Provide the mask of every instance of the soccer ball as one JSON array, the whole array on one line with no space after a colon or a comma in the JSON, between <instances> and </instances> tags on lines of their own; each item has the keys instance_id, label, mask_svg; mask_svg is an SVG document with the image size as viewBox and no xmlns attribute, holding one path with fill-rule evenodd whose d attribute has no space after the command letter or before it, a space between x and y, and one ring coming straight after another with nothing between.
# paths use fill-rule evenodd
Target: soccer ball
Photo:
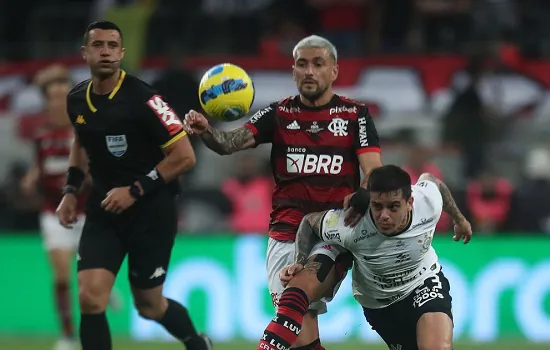
<instances>
[{"instance_id":1,"label":"soccer ball","mask_svg":"<svg viewBox=\"0 0 550 350\"><path fill-rule=\"evenodd\" d=\"M203 75L199 85L199 99L202 107L209 116L222 121L232 121L237 120L245 116L249 111L254 100L255 92L252 80L244 69L229 63L225 63L214 66Z\"/></svg>"}]
</instances>

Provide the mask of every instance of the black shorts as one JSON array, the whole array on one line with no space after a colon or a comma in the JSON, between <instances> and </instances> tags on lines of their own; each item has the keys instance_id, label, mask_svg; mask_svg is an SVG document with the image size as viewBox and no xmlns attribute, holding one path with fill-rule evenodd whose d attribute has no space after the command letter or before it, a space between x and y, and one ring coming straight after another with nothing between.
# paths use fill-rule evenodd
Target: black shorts
<instances>
[{"instance_id":1,"label":"black shorts","mask_svg":"<svg viewBox=\"0 0 550 350\"><path fill-rule=\"evenodd\" d=\"M391 349L410 350L417 350L416 326L418 321L423 314L433 312L441 312L446 314L452 319L452 299L450 295L450 286L449 282L441 270L436 276L427 278L422 285L417 288L405 298L387 307L379 309L373 309L363 308L364 314L372 329L377 332Z\"/></svg>"},{"instance_id":2,"label":"black shorts","mask_svg":"<svg viewBox=\"0 0 550 350\"><path fill-rule=\"evenodd\" d=\"M106 269L117 274L124 259L128 254L128 270L130 283L135 287L145 289L156 287L164 283L177 230L177 207L174 195L168 192L162 191L151 197L141 199L125 212L119 215L94 210L86 215L86 219L79 245L77 267L79 271L98 268Z\"/></svg>"}]
</instances>

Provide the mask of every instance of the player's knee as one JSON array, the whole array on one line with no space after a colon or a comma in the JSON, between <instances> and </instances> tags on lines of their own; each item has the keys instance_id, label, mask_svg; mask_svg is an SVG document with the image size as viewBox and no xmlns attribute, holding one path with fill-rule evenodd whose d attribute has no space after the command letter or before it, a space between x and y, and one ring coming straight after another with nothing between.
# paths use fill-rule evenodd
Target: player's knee
<instances>
[{"instance_id":1,"label":"player's knee","mask_svg":"<svg viewBox=\"0 0 550 350\"><path fill-rule=\"evenodd\" d=\"M145 319L152 320L160 320L163 316L166 311L161 302L152 300L147 300L143 299L141 300L135 300L134 303L137 310L140 316Z\"/></svg>"},{"instance_id":2,"label":"player's knee","mask_svg":"<svg viewBox=\"0 0 550 350\"><path fill-rule=\"evenodd\" d=\"M287 288L299 288L305 292L310 302L312 302L316 300L319 293L318 289L319 289L321 285L317 279L313 276L309 274L305 273L298 273L293 279L288 282Z\"/></svg>"}]
</instances>

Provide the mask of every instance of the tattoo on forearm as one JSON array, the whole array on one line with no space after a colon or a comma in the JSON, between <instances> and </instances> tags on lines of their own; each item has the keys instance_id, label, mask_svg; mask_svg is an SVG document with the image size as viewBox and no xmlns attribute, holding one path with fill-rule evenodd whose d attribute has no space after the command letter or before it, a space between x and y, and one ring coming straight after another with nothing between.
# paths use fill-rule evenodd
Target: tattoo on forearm
<instances>
[{"instance_id":1,"label":"tattoo on forearm","mask_svg":"<svg viewBox=\"0 0 550 350\"><path fill-rule=\"evenodd\" d=\"M201 136L206 146L215 152L222 155L227 155L246 148L248 142L253 136L252 131L245 127L239 128L229 132L224 132L211 127L209 127L207 132L204 132Z\"/></svg>"},{"instance_id":2,"label":"tattoo on forearm","mask_svg":"<svg viewBox=\"0 0 550 350\"><path fill-rule=\"evenodd\" d=\"M443 201L443 210L452 217L455 223L459 223L463 221L464 217L457 205L448 187L441 181L437 181L439 189L441 193Z\"/></svg>"},{"instance_id":3,"label":"tattoo on forearm","mask_svg":"<svg viewBox=\"0 0 550 350\"><path fill-rule=\"evenodd\" d=\"M308 261L304 266L304 270L313 275L317 275L321 267L321 263L320 262L312 261Z\"/></svg>"},{"instance_id":4,"label":"tattoo on forearm","mask_svg":"<svg viewBox=\"0 0 550 350\"><path fill-rule=\"evenodd\" d=\"M420 176L418 181L428 180L436 183L438 187L442 197L443 205L443 211L450 215L455 223L459 223L466 219L463 215L457 205L449 189L444 182L443 182L430 173L425 173Z\"/></svg>"},{"instance_id":5,"label":"tattoo on forearm","mask_svg":"<svg viewBox=\"0 0 550 350\"><path fill-rule=\"evenodd\" d=\"M322 213L313 213L305 216L300 225L297 232L295 246L295 263L305 264L313 247L319 240L321 222L323 215Z\"/></svg>"}]
</instances>

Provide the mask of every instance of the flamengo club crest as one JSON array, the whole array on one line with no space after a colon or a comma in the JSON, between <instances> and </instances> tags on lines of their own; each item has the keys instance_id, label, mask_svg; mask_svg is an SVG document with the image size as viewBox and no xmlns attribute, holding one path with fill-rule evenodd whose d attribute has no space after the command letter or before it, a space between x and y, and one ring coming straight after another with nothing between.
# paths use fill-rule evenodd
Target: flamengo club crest
<instances>
[{"instance_id":1,"label":"flamengo club crest","mask_svg":"<svg viewBox=\"0 0 550 350\"><path fill-rule=\"evenodd\" d=\"M347 136L348 134L347 129L348 121L341 118L333 118L331 122L328 126L328 130L334 134L334 136Z\"/></svg>"}]
</instances>

